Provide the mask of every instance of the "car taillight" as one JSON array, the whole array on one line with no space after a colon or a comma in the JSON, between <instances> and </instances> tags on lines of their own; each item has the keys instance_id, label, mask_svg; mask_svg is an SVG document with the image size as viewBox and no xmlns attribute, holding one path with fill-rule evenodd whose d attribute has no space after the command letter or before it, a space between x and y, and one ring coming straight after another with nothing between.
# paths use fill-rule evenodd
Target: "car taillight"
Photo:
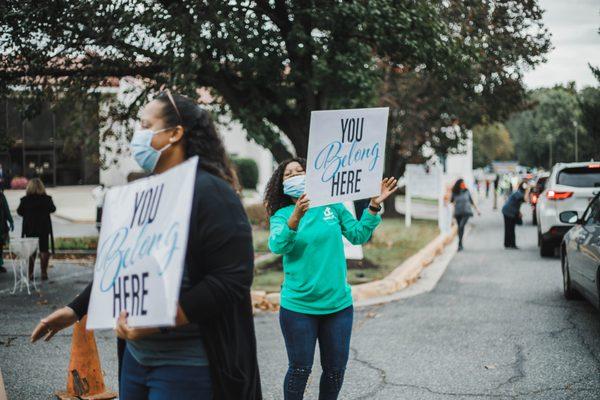
<instances>
[{"instance_id":1,"label":"car taillight","mask_svg":"<svg viewBox=\"0 0 600 400\"><path fill-rule=\"evenodd\" d=\"M561 200L569 198L573 195L573 192L559 192L551 190L550 189L547 193L547 198L550 200Z\"/></svg>"},{"instance_id":2,"label":"car taillight","mask_svg":"<svg viewBox=\"0 0 600 400\"><path fill-rule=\"evenodd\" d=\"M531 200L532 204L536 204L538 199L538 196L535 194L533 194Z\"/></svg>"}]
</instances>

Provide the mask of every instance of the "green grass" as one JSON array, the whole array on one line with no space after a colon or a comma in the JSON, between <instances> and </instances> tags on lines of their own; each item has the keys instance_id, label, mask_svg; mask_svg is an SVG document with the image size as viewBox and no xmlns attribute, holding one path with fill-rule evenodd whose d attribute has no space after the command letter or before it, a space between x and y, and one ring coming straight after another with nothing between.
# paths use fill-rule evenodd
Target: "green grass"
<instances>
[{"instance_id":1,"label":"green grass","mask_svg":"<svg viewBox=\"0 0 600 400\"><path fill-rule=\"evenodd\" d=\"M362 283L383 278L406 259L417 252L437 236L438 232L436 221L413 220L411 228L406 228L403 219L385 219L375 232L372 241L363 247L367 268L349 268L348 273L348 279L351 284ZM283 271L275 265L256 265L253 289L258 290L264 290L268 292L279 291L283 278ZM266 248L266 243L268 239L268 231L258 229L254 230L255 249Z\"/></svg>"},{"instance_id":2,"label":"green grass","mask_svg":"<svg viewBox=\"0 0 600 400\"><path fill-rule=\"evenodd\" d=\"M348 272L348 279L351 284L362 283L366 281L370 281L380 279L386 276L405 260L417 252L435 238L439 233L436 221L417 220L413 220L410 228L406 228L403 219L389 219L383 221L381 225L375 232L372 241L363 247L365 258L375 265L377 268L350 269Z\"/></svg>"},{"instance_id":3,"label":"green grass","mask_svg":"<svg viewBox=\"0 0 600 400\"><path fill-rule=\"evenodd\" d=\"M97 248L98 238L96 237L85 237L67 238L59 237L55 239L55 246L56 250L94 250Z\"/></svg>"}]
</instances>

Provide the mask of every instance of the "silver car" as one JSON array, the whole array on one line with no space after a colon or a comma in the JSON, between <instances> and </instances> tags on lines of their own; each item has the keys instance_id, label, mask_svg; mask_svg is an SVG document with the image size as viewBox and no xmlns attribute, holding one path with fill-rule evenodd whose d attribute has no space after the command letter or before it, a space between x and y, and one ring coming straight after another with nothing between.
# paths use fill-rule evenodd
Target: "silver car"
<instances>
[{"instance_id":1,"label":"silver car","mask_svg":"<svg viewBox=\"0 0 600 400\"><path fill-rule=\"evenodd\" d=\"M574 225L565 235L561 244L561 260L563 276L563 284L564 294L567 299L571 299L580 294L589 300L595 307L600 308L600 195L598 192L580 217L576 211L565 211L560 214L561 222Z\"/></svg>"}]
</instances>

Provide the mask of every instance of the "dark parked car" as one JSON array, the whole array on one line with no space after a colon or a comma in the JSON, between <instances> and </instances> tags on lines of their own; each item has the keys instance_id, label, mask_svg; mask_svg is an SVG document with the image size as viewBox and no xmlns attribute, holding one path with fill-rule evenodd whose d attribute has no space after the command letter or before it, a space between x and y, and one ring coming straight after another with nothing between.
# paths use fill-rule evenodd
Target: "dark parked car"
<instances>
[{"instance_id":1,"label":"dark parked car","mask_svg":"<svg viewBox=\"0 0 600 400\"><path fill-rule=\"evenodd\" d=\"M538 175L535 179L530 195L530 202L532 209L532 224L537 226L537 220L536 205L538 201L539 197L542 193L544 191L546 182L550 174L546 172Z\"/></svg>"},{"instance_id":2,"label":"dark parked car","mask_svg":"<svg viewBox=\"0 0 600 400\"><path fill-rule=\"evenodd\" d=\"M593 198L581 217L579 217L576 211L565 211L559 215L561 222L575 224L564 237L561 246L561 258L564 294L567 299L571 299L577 294L581 294L591 302L595 307L600 308L600 192Z\"/></svg>"}]
</instances>

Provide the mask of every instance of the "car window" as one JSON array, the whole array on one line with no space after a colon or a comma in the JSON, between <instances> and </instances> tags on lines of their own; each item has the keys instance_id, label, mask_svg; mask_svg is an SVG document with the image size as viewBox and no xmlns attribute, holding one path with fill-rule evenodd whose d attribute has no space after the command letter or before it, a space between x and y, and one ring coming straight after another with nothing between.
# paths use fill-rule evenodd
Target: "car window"
<instances>
[{"instance_id":1,"label":"car window","mask_svg":"<svg viewBox=\"0 0 600 400\"><path fill-rule=\"evenodd\" d=\"M557 184L576 187L600 187L600 168L579 167L575 168L567 168L559 172L557 178Z\"/></svg>"},{"instance_id":2,"label":"car window","mask_svg":"<svg viewBox=\"0 0 600 400\"><path fill-rule=\"evenodd\" d=\"M600 224L600 197L596 196L586 211L583 217L584 223L587 225L595 225Z\"/></svg>"}]
</instances>

